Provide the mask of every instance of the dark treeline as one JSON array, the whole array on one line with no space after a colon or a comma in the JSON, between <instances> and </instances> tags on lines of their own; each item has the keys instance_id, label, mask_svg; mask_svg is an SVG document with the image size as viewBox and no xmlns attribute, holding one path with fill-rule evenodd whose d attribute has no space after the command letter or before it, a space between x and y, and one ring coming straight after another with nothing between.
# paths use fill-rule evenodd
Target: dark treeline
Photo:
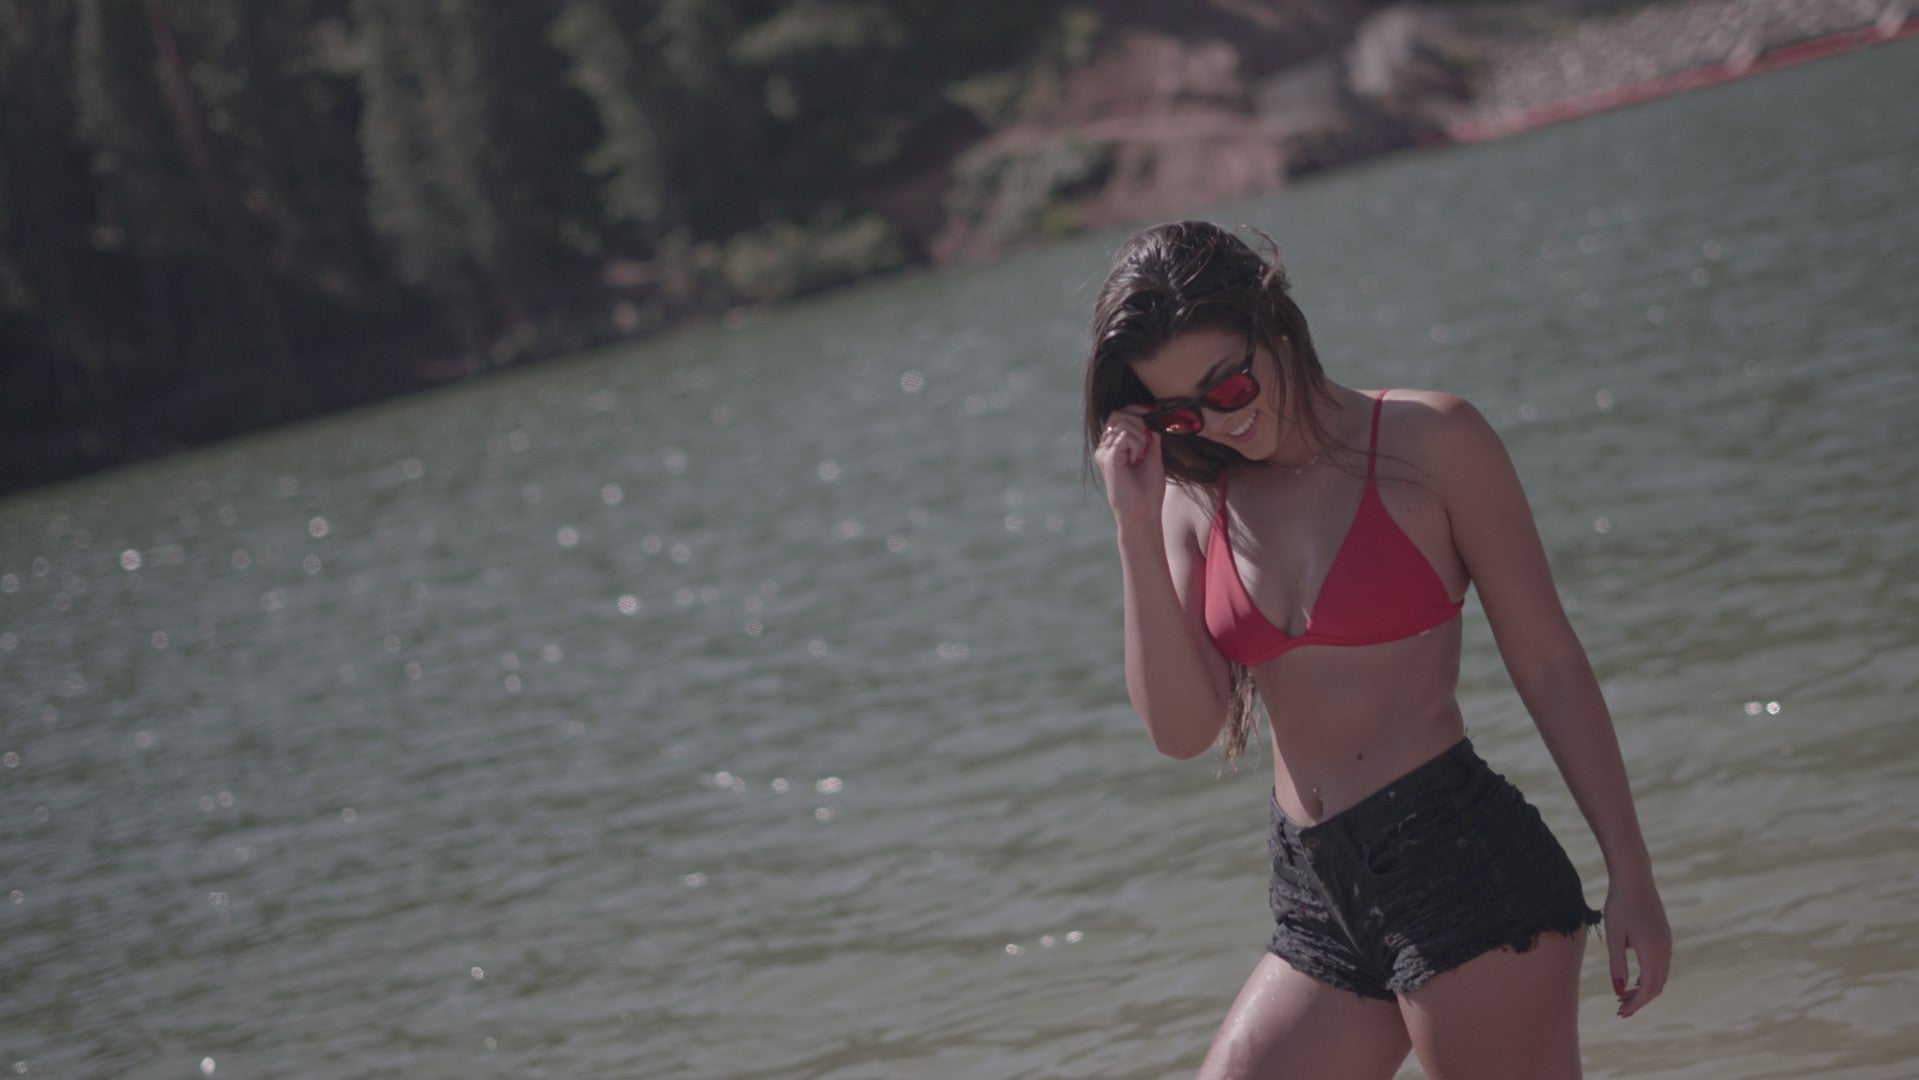
<instances>
[{"instance_id":1,"label":"dark treeline","mask_svg":"<svg viewBox=\"0 0 1919 1080\"><path fill-rule=\"evenodd\" d=\"M794 295L918 259L938 218L942 164L1095 29L1098 18L1047 0L16 0L0 0L0 454L0 489L133 457L418 385L425 377L502 366L702 313Z\"/></svg>"}]
</instances>

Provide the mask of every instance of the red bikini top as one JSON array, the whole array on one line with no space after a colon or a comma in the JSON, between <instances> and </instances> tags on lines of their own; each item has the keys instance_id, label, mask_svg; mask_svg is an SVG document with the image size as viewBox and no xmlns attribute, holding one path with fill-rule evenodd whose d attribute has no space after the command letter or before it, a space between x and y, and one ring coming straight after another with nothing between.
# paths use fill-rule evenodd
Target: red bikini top
<instances>
[{"instance_id":1,"label":"red bikini top","mask_svg":"<svg viewBox=\"0 0 1919 1080\"><path fill-rule=\"evenodd\" d=\"M1451 600L1436 571L1393 519L1378 495L1374 471L1383 390L1375 400L1365 482L1359 507L1323 581L1303 633L1293 637L1272 624L1257 608L1239 576L1228 538L1225 477L1223 473L1205 558L1203 604L1204 623L1220 654L1249 668L1306 645L1357 646L1395 641L1427 631L1456 617L1464 602Z\"/></svg>"}]
</instances>

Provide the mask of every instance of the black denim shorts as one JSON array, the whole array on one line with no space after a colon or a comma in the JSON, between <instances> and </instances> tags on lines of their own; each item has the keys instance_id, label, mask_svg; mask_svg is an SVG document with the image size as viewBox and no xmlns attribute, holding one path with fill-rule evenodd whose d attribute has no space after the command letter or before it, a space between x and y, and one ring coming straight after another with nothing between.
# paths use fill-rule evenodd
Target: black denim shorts
<instances>
[{"instance_id":1,"label":"black denim shorts","mask_svg":"<svg viewBox=\"0 0 1919 1080\"><path fill-rule=\"evenodd\" d=\"M1496 948L1528 951L1542 933L1573 934L1600 921L1600 914L1586 905L1576 870L1534 807L1462 739L1449 750L1326 821L1301 828L1272 805L1270 898L1277 926L1267 948L1299 971L1336 987L1388 1001L1438 974Z\"/></svg>"}]
</instances>

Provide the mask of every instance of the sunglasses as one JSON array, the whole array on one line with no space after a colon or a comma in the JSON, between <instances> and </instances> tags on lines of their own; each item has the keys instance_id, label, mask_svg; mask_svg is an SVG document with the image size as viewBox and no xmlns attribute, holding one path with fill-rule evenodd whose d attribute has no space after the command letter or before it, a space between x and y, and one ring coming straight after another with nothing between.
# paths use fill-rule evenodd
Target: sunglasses
<instances>
[{"instance_id":1,"label":"sunglasses","mask_svg":"<svg viewBox=\"0 0 1919 1080\"><path fill-rule=\"evenodd\" d=\"M1249 340L1247 352L1242 363L1222 374L1204 387L1196 397L1185 402L1162 407L1144 417L1144 423L1152 430L1166 435L1191 436L1201 433L1205 423L1202 407L1221 413L1238 411L1251 403L1261 392L1260 385L1250 372L1255 359L1255 342Z\"/></svg>"}]
</instances>

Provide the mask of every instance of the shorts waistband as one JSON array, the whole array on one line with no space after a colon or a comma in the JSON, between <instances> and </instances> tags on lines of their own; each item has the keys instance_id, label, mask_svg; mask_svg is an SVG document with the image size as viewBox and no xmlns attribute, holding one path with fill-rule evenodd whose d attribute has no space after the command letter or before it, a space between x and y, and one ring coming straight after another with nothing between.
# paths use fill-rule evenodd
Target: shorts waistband
<instances>
[{"instance_id":1,"label":"shorts waistband","mask_svg":"<svg viewBox=\"0 0 1919 1080\"><path fill-rule=\"evenodd\" d=\"M1311 825L1301 826L1284 816L1273 798L1274 827L1294 837L1304 838L1337 833L1359 838L1396 824L1420 801L1430 796L1464 787L1477 779L1496 776L1486 762L1476 753L1469 738L1462 738L1442 753L1390 782L1345 810Z\"/></svg>"}]
</instances>

